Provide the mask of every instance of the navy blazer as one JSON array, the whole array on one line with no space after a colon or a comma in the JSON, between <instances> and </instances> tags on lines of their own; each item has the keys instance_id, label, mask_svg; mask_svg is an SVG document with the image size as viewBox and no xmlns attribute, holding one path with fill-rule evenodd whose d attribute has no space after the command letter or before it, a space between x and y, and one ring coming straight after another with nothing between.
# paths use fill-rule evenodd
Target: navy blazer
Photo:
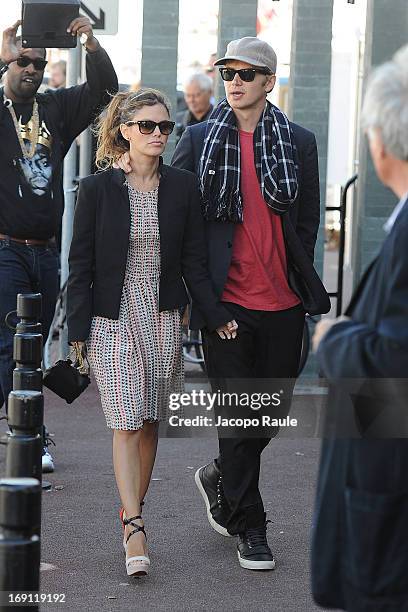
<instances>
[{"instance_id":1,"label":"navy blazer","mask_svg":"<svg viewBox=\"0 0 408 612\"><path fill-rule=\"evenodd\" d=\"M327 312L330 308L330 301L313 267L314 250L320 219L320 200L318 162L316 141L313 133L291 122L298 153L299 166L298 171L299 188L297 197L288 214L282 215L282 224L288 263L288 275L289 285L298 294L297 288L292 281L294 274L301 275L308 286L305 290L313 293L321 307L317 309L320 313ZM236 223L230 222L209 221L205 223L207 241L209 269L211 279L217 296L221 296L226 282L230 265ZM207 128L207 121L196 125L187 127L178 144L172 160L172 165L198 174L199 164ZM200 314L194 310L194 301L190 325L193 329L201 327Z\"/></svg>"},{"instance_id":2,"label":"navy blazer","mask_svg":"<svg viewBox=\"0 0 408 612\"><path fill-rule=\"evenodd\" d=\"M327 420L320 464L313 532L312 557L312 577L314 598L319 605L357 611L408 610L408 384L408 200L401 211L378 256L368 269L358 287L346 312L352 320L341 322L330 329L319 346L317 357L322 371L331 384L327 408Z\"/></svg>"},{"instance_id":3,"label":"navy blazer","mask_svg":"<svg viewBox=\"0 0 408 612\"><path fill-rule=\"evenodd\" d=\"M67 294L68 341L83 341L87 339L93 314L118 320L128 252L130 225L130 208L128 192L123 171L116 169L111 169L85 178L81 181L75 213L73 235L69 257L69 274ZM161 164L160 170L161 175L158 194L158 211L161 267L159 291L159 311L184 308L189 301L184 281L197 304L204 322L211 331L230 320L229 314L215 296L208 274L203 223L197 179L192 173Z\"/></svg>"}]
</instances>

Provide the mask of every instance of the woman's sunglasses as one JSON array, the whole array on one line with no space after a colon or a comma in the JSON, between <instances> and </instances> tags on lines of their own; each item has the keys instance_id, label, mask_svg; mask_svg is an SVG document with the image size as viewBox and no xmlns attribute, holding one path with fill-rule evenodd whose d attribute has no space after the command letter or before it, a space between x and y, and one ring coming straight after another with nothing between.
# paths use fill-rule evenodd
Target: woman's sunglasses
<instances>
[{"instance_id":1,"label":"woman's sunglasses","mask_svg":"<svg viewBox=\"0 0 408 612\"><path fill-rule=\"evenodd\" d=\"M220 68L220 75L224 81L233 81L237 73L240 79L245 82L251 82L255 79L256 73L267 75L271 74L267 69L263 69L251 68L237 70L230 68Z\"/></svg>"},{"instance_id":2,"label":"woman's sunglasses","mask_svg":"<svg viewBox=\"0 0 408 612\"><path fill-rule=\"evenodd\" d=\"M138 125L140 133L146 135L152 134L158 125L161 134L166 135L170 135L173 131L176 122L165 120L158 123L150 120L140 120L138 121L130 121L125 124L128 126Z\"/></svg>"},{"instance_id":3,"label":"woman's sunglasses","mask_svg":"<svg viewBox=\"0 0 408 612\"><path fill-rule=\"evenodd\" d=\"M26 67L30 64L33 64L35 70L42 71L44 70L48 62L44 59L38 58L34 59L34 60L27 56L20 56L16 61L17 65L22 68Z\"/></svg>"}]
</instances>

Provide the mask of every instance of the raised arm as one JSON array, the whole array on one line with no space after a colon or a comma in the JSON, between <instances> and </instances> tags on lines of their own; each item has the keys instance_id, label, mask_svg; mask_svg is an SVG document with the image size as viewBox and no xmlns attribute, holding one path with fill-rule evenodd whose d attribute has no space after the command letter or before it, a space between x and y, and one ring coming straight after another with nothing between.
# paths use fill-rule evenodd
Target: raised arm
<instances>
[{"instance_id":1,"label":"raised arm","mask_svg":"<svg viewBox=\"0 0 408 612\"><path fill-rule=\"evenodd\" d=\"M87 82L81 85L46 93L45 96L52 96L60 108L66 152L76 136L89 126L97 114L110 100L109 94L118 92L118 82L116 73L108 55L94 36L89 19L81 16L70 24L70 28L73 35L83 35L87 37L84 46L86 50L86 70Z\"/></svg>"}]
</instances>

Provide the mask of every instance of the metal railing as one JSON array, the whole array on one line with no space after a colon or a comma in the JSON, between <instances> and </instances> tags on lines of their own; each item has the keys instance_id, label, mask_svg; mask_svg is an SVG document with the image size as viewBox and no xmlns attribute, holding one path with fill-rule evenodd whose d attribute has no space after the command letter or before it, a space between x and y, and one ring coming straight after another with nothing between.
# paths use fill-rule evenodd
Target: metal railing
<instances>
[{"instance_id":1,"label":"metal railing","mask_svg":"<svg viewBox=\"0 0 408 612\"><path fill-rule=\"evenodd\" d=\"M356 181L358 177L358 174L354 174L345 184L341 191L341 201L339 206L326 206L326 211L339 211L340 216L339 252L337 278L337 290L333 292L328 293L329 297L333 297L337 299L336 306L336 316L340 316L342 309L343 291L344 269L345 235L346 207L347 209L347 195L350 188Z\"/></svg>"}]
</instances>

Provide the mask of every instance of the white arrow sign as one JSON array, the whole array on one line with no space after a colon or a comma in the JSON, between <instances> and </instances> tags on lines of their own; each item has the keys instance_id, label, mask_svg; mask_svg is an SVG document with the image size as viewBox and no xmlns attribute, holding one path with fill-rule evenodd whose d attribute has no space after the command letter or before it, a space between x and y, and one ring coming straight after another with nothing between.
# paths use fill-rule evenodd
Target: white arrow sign
<instances>
[{"instance_id":1,"label":"white arrow sign","mask_svg":"<svg viewBox=\"0 0 408 612\"><path fill-rule=\"evenodd\" d=\"M79 4L81 13L89 18L96 33L107 35L117 34L118 30L118 6L119 0L85 0Z\"/></svg>"}]
</instances>

